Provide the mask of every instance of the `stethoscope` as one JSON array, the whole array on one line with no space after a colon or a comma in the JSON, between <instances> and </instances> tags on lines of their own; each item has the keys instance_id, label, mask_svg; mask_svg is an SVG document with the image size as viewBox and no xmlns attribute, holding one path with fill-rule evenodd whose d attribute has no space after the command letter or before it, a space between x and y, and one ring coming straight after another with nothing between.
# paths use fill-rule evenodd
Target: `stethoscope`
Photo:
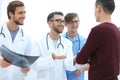
<instances>
[{"instance_id":1,"label":"stethoscope","mask_svg":"<svg viewBox=\"0 0 120 80\"><path fill-rule=\"evenodd\" d=\"M78 48L80 51L80 38L78 34L77 32L77 35L79 44L79 48ZM69 38L67 36L67 32L65 38Z\"/></svg>"},{"instance_id":2,"label":"stethoscope","mask_svg":"<svg viewBox=\"0 0 120 80\"><path fill-rule=\"evenodd\" d=\"M49 32L46 37L46 41L47 49L49 50L48 38ZM64 48L64 47L62 43L61 42L61 35L60 37L60 41L57 46L58 49L60 45L61 47L62 45L63 50Z\"/></svg>"},{"instance_id":3,"label":"stethoscope","mask_svg":"<svg viewBox=\"0 0 120 80\"><path fill-rule=\"evenodd\" d=\"M1 35L5 38L6 38L5 34L3 32L3 25L1 28L0 35ZM23 30L21 28L22 37L24 37Z\"/></svg>"}]
</instances>

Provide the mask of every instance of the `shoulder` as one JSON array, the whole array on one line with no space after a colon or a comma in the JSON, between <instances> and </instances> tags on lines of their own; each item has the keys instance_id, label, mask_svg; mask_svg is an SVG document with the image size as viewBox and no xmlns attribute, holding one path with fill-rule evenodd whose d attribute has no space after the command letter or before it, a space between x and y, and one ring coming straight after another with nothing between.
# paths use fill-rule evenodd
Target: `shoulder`
<instances>
[{"instance_id":1,"label":"shoulder","mask_svg":"<svg viewBox=\"0 0 120 80\"><path fill-rule=\"evenodd\" d=\"M66 33L64 33L60 35L63 37L66 37Z\"/></svg>"},{"instance_id":2,"label":"shoulder","mask_svg":"<svg viewBox=\"0 0 120 80\"><path fill-rule=\"evenodd\" d=\"M0 23L0 31L3 26L4 28L2 29L7 29L7 25L6 22L2 22L4 23Z\"/></svg>"},{"instance_id":3,"label":"shoulder","mask_svg":"<svg viewBox=\"0 0 120 80\"><path fill-rule=\"evenodd\" d=\"M40 37L37 41L38 44L43 44L44 45L48 39L48 33L44 33L46 34L42 34L44 35Z\"/></svg>"},{"instance_id":4,"label":"shoulder","mask_svg":"<svg viewBox=\"0 0 120 80\"><path fill-rule=\"evenodd\" d=\"M83 36L79 34L78 35L81 41L82 39L82 41L85 40L87 39Z\"/></svg>"},{"instance_id":5,"label":"shoulder","mask_svg":"<svg viewBox=\"0 0 120 80\"><path fill-rule=\"evenodd\" d=\"M101 39L99 40L107 38L108 36L113 34L116 28L116 27L113 23L105 22L106 23L102 23L98 25L97 25L91 29L90 36L94 38L96 37L96 39Z\"/></svg>"},{"instance_id":6,"label":"shoulder","mask_svg":"<svg viewBox=\"0 0 120 80\"><path fill-rule=\"evenodd\" d=\"M62 36L61 35L61 39L63 43L63 44L68 45L72 45L72 42L68 39Z\"/></svg>"},{"instance_id":7,"label":"shoulder","mask_svg":"<svg viewBox=\"0 0 120 80\"><path fill-rule=\"evenodd\" d=\"M116 25L112 23L106 22L99 24L92 28L92 30L104 30L109 29L115 27L116 27Z\"/></svg>"},{"instance_id":8,"label":"shoulder","mask_svg":"<svg viewBox=\"0 0 120 80\"><path fill-rule=\"evenodd\" d=\"M19 30L22 36L25 40L25 41L29 41L27 40L31 41L32 39L29 34L27 34L24 30L24 28L23 30L20 26L19 29Z\"/></svg>"},{"instance_id":9,"label":"shoulder","mask_svg":"<svg viewBox=\"0 0 120 80\"><path fill-rule=\"evenodd\" d=\"M46 34L42 34L44 35L40 37L39 40L40 41L46 41L46 40L48 37L48 33L44 33Z\"/></svg>"}]
</instances>

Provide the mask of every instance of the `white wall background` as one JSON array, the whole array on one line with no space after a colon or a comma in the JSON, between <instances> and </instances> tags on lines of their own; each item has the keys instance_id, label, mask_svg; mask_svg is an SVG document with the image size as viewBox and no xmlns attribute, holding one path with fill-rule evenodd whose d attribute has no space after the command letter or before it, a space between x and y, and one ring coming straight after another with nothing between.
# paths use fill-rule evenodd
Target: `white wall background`
<instances>
[{"instance_id":1,"label":"white wall background","mask_svg":"<svg viewBox=\"0 0 120 80\"><path fill-rule=\"evenodd\" d=\"M43 34L42 33L46 32L50 29L49 28L46 21L47 21L47 18L48 14L52 12L53 11L61 11L65 14L69 12L74 12L78 13L78 14L80 17L80 25L79 32L84 35L86 36L88 34L91 27L94 23L95 22L94 18L93 10L94 12L94 0L88 2L88 0L46 0L39 2L37 1L35 2L31 0L30 2L29 0L29 4L25 7L27 7L27 14L28 12L27 16L31 16L32 17L27 17L26 22L26 23L25 24L30 27L33 28L30 32L33 32L33 30L38 31L36 32L40 34L37 34L38 36ZM28 22L32 22L32 25L34 26L29 26L31 24L27 23ZM33 3L35 4L34 7L32 7ZM93 15L91 15L92 13ZM26 2L27 4L27 1Z\"/></svg>"},{"instance_id":2,"label":"white wall background","mask_svg":"<svg viewBox=\"0 0 120 80\"><path fill-rule=\"evenodd\" d=\"M26 15L26 19L24 25L22 26L25 31L30 35L32 39L36 40L40 38L41 38L41 36L45 33L49 31L49 28L47 24L47 18L48 14L52 12L53 11L61 11L65 14L70 12L74 12L78 13L78 14L80 18L80 25L79 30L78 32L82 35L86 37L87 37L89 33L91 28L95 26L97 23L95 22L94 13L94 8L95 0L20 0L23 1L25 3L26 11L27 11ZM7 15L6 8L9 2L13 0L0 0L0 23L1 23L7 20ZM116 25L120 27L120 8L119 3L120 5L120 0L115 0L116 6L116 8L112 16L113 17L113 21ZM85 79L87 80L87 76ZM66 29L65 30L66 32Z\"/></svg>"},{"instance_id":3,"label":"white wall background","mask_svg":"<svg viewBox=\"0 0 120 80\"><path fill-rule=\"evenodd\" d=\"M20 0L23 1L25 3L27 14L26 12L26 17L25 22L23 27L26 32L34 39L38 39L45 33L49 31L49 28L47 24L47 18L48 14L52 12L53 11L61 11L65 14L69 12L74 12L78 13L78 14L80 18L80 22L79 33L84 36L87 37L89 33L91 28L98 23L95 22L94 13L94 8L95 0ZM13 1L11 0L0 0L0 22L6 21L7 19L6 9L7 5L10 1ZM113 17L113 21L116 25L120 26L120 18L119 13L120 15L120 10L119 10L120 8L119 3L120 5L120 0L115 0L116 4L116 8L112 16Z\"/></svg>"}]
</instances>

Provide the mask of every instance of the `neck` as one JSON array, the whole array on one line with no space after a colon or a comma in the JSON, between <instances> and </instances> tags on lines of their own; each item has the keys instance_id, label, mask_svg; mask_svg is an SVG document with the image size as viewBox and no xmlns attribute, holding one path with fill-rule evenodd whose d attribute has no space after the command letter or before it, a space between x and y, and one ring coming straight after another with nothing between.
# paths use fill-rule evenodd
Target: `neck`
<instances>
[{"instance_id":1,"label":"neck","mask_svg":"<svg viewBox=\"0 0 120 80\"><path fill-rule=\"evenodd\" d=\"M111 23L112 22L111 17L111 16L107 14L108 15L103 15L103 18L102 16L100 22L102 23L106 22L110 22Z\"/></svg>"},{"instance_id":2,"label":"neck","mask_svg":"<svg viewBox=\"0 0 120 80\"><path fill-rule=\"evenodd\" d=\"M55 40L58 40L60 36L60 35L55 33L51 31L50 30L49 37L50 35L51 39Z\"/></svg>"},{"instance_id":3,"label":"neck","mask_svg":"<svg viewBox=\"0 0 120 80\"><path fill-rule=\"evenodd\" d=\"M77 32L68 32L69 37L74 38L77 34Z\"/></svg>"},{"instance_id":4,"label":"neck","mask_svg":"<svg viewBox=\"0 0 120 80\"><path fill-rule=\"evenodd\" d=\"M7 23L7 27L11 30L16 30L18 27L18 25L11 21L8 21Z\"/></svg>"}]
</instances>

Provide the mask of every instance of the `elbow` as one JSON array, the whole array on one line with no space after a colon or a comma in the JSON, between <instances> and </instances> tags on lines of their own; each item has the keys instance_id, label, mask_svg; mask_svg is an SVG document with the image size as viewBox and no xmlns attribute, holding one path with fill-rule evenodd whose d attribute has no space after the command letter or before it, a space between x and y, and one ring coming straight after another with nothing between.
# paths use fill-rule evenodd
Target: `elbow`
<instances>
[{"instance_id":1,"label":"elbow","mask_svg":"<svg viewBox=\"0 0 120 80\"><path fill-rule=\"evenodd\" d=\"M83 58L79 58L77 55L76 59L76 63L79 64L84 64L88 62L84 60L81 59Z\"/></svg>"}]
</instances>

